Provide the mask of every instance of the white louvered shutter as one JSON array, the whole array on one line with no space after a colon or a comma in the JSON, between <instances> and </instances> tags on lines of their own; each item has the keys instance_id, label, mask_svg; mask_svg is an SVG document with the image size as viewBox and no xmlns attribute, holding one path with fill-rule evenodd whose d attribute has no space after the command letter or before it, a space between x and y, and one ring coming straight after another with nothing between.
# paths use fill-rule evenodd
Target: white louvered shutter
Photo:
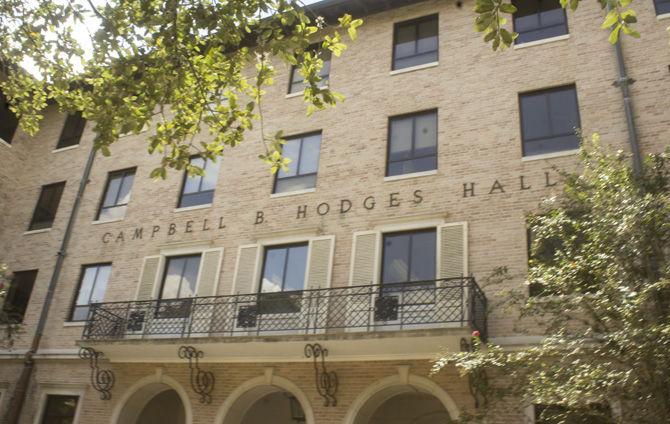
<instances>
[{"instance_id":1,"label":"white louvered shutter","mask_svg":"<svg viewBox=\"0 0 670 424\"><path fill-rule=\"evenodd\" d=\"M335 236L325 236L311 239L309 243L309 251L308 266L306 274L306 282L305 287L308 291L305 292L302 312L309 314L303 318L305 321L309 320L308 325L312 328L322 331L326 328L328 323L329 303L331 293L327 290L316 290L329 288L331 283L331 275L333 264L333 260Z\"/></svg>"},{"instance_id":2,"label":"white louvered shutter","mask_svg":"<svg viewBox=\"0 0 670 424\"><path fill-rule=\"evenodd\" d=\"M377 231L354 232L349 287L348 295L344 297L347 303L346 312L347 331L367 331L369 325L373 324L373 289L366 287L351 287L374 285L378 283L379 256L381 233Z\"/></svg>"},{"instance_id":3,"label":"white louvered shutter","mask_svg":"<svg viewBox=\"0 0 670 424\"><path fill-rule=\"evenodd\" d=\"M257 292L258 283L257 278L258 259L261 252L261 248L258 244L250 245L240 246L238 252L232 290L232 295L247 295L245 296L236 296L231 307L233 309L231 315L233 317L236 331L251 330L255 325L257 302L256 296L251 296Z\"/></svg>"},{"instance_id":4,"label":"white louvered shutter","mask_svg":"<svg viewBox=\"0 0 670 424\"><path fill-rule=\"evenodd\" d=\"M199 279L197 285L197 296L201 297L217 295L216 293L220 276L221 263L223 255L223 248L216 248L203 251L200 267Z\"/></svg>"},{"instance_id":5,"label":"white louvered shutter","mask_svg":"<svg viewBox=\"0 0 670 424\"><path fill-rule=\"evenodd\" d=\"M153 298L154 296L155 285L158 278L160 265L161 265L161 256L149 256L144 258L143 265L140 276L136 299L139 300L148 300Z\"/></svg>"},{"instance_id":6,"label":"white louvered shutter","mask_svg":"<svg viewBox=\"0 0 670 424\"><path fill-rule=\"evenodd\" d=\"M468 271L467 260L467 222L445 224L438 227L438 278L459 278L467 276ZM439 283L437 294L437 312L436 320L444 322L455 322L467 319L467 305L463 303L467 297L467 293L461 293L459 280L445 283Z\"/></svg>"}]
</instances>

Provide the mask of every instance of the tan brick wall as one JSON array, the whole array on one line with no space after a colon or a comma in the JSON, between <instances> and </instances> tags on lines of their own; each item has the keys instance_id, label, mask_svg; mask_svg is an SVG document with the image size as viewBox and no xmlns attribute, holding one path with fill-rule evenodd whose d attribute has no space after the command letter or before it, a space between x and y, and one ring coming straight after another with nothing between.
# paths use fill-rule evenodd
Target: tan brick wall
<instances>
[{"instance_id":1,"label":"tan brick wall","mask_svg":"<svg viewBox=\"0 0 670 424\"><path fill-rule=\"evenodd\" d=\"M569 13L570 39L501 53L492 52L472 30L472 1L457 9L454 2L428 1L367 17L358 39L341 58L332 59L331 87L345 95L347 101L307 119L301 98L285 98L289 68L279 63L275 86L268 89L264 112L267 132L283 129L287 135L322 129L323 133L316 193L271 199L273 177L256 157L261 148L259 131L251 132L244 144L225 153L212 208L175 213L182 175L171 171L166 181L154 182L147 177L160 159L146 154L145 134L125 137L112 147L112 157L97 157L84 198L42 342L43 349L73 349L82 327L64 327L75 292L81 265L105 261L114 262L105 300L133 299L143 256L157 254L167 243L205 241L225 249L218 294L230 294L238 246L281 232L303 232L336 236L332 286L348 285L352 232L369 229L392 218L441 214L450 222L469 222L469 269L480 282L497 266L507 265L515 278L510 284L519 287L526 269L525 213L558 188L545 188L545 171L555 180L554 166L571 169L577 160L572 156L548 160L522 161L517 93L575 82L584 134L599 131L607 144L626 149L627 135L620 90L611 85L617 77L615 55L598 25L603 14L595 3L583 2L577 14ZM57 251L92 140L92 125L87 126L80 148L52 154L65 116L50 108L39 135L31 138L19 132L11 148L0 146L0 258L15 270L40 269L25 321L25 331L16 349L27 347L44 298ZM657 21L651 1L635 3L642 40L625 39L624 48L630 76L637 80L632 89L638 133L643 152L659 151L670 144L670 77L666 27L669 21ZM384 182L388 116L432 108L438 108L438 175ZM390 75L393 23L437 12L440 17L440 66L398 75ZM108 172L137 165L131 201L124 221L92 225ZM68 182L51 232L25 235L41 185L64 180ZM495 310L488 323L492 337L517 335L514 316ZM130 364L127 376L123 372L117 391L147 370ZM337 213L340 199L351 199L354 207L346 214ZM475 183L476 197L463 198L463 183ZM199 231L205 218L215 228L221 216L226 228ZM44 364L67 376L69 368L66 362ZM362 207L363 198L375 195L376 207L371 212ZM331 212L320 218L315 207L324 201L330 204ZM390 209L388 195L400 192L401 206ZM421 189L425 200L418 206L411 202L412 191ZM235 372L257 374L262 365L235 368ZM496 179L505 187L505 193L487 194ZM144 227L143 240L131 240L134 227ZM296 219L297 206L307 205L307 218ZM256 211L264 211L265 222L254 226ZM169 223L178 225L175 236L166 235ZM183 232L188 220L194 220L194 233ZM161 225L160 233L151 239L151 226ZM106 231L115 235L108 244L101 241ZM520 191L520 175L532 188ZM121 230L126 238L123 242L112 241ZM232 370L222 367L222 380ZM107 405L94 410L105 415ZM344 399L356 391L341 393Z\"/></svg>"}]
</instances>

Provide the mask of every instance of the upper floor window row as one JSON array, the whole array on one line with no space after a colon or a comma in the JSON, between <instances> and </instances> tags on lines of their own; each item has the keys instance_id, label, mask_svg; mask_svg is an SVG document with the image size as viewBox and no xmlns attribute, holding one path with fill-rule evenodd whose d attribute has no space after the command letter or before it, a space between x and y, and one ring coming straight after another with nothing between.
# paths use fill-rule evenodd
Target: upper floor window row
<instances>
[{"instance_id":1,"label":"upper floor window row","mask_svg":"<svg viewBox=\"0 0 670 424\"><path fill-rule=\"evenodd\" d=\"M0 92L0 139L8 144L11 144L16 130L18 126L18 118L10 108L10 104L2 92Z\"/></svg>"},{"instance_id":2,"label":"upper floor window row","mask_svg":"<svg viewBox=\"0 0 670 424\"><path fill-rule=\"evenodd\" d=\"M515 42L516 45L556 37L568 34L567 17L565 11L558 0L513 0L512 4L517 8L517 12L513 16L513 21L514 31L519 34Z\"/></svg>"},{"instance_id":3,"label":"upper floor window row","mask_svg":"<svg viewBox=\"0 0 670 424\"><path fill-rule=\"evenodd\" d=\"M72 146L78 145L82 136L86 122L86 121L81 112L76 112L76 113L67 115L62 131L57 144L56 149L61 149Z\"/></svg>"},{"instance_id":4,"label":"upper floor window row","mask_svg":"<svg viewBox=\"0 0 670 424\"><path fill-rule=\"evenodd\" d=\"M100 205L96 219L99 221L106 221L124 218L131 194L135 173L135 168L132 168L109 173L104 193Z\"/></svg>"},{"instance_id":5,"label":"upper floor window row","mask_svg":"<svg viewBox=\"0 0 670 424\"><path fill-rule=\"evenodd\" d=\"M181 193L178 203L178 208L192 207L204 205L209 205L212 203L221 160L214 161L197 156L193 156L190 160L190 164L200 168L204 171L202 175L189 175L186 171L184 174Z\"/></svg>"},{"instance_id":6,"label":"upper floor window row","mask_svg":"<svg viewBox=\"0 0 670 424\"><path fill-rule=\"evenodd\" d=\"M58 208L65 185L65 182L60 182L42 186L38 200L28 230L31 231L48 229L52 227Z\"/></svg>"},{"instance_id":7,"label":"upper floor window row","mask_svg":"<svg viewBox=\"0 0 670 424\"><path fill-rule=\"evenodd\" d=\"M393 65L391 69L396 70L433 63L438 61L438 15L432 15L404 22L396 23L394 29L393 52Z\"/></svg>"},{"instance_id":8,"label":"upper floor window row","mask_svg":"<svg viewBox=\"0 0 670 424\"><path fill-rule=\"evenodd\" d=\"M321 79L320 86L324 87L328 86L330 73L331 55L331 51L321 49L319 45L317 44L311 46L307 51L310 54L315 55L319 55L321 60L323 61L323 65L319 75ZM288 92L289 94L300 93L302 92L305 86L304 77L299 71L300 65L293 65L291 68Z\"/></svg>"}]
</instances>

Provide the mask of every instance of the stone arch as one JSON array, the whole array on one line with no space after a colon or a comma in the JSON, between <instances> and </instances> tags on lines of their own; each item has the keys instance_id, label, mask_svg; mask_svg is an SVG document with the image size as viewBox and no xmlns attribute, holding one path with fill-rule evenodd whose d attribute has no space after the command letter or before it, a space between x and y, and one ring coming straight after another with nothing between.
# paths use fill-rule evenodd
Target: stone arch
<instances>
[{"instance_id":1,"label":"stone arch","mask_svg":"<svg viewBox=\"0 0 670 424\"><path fill-rule=\"evenodd\" d=\"M400 394L418 391L433 396L441 402L452 420L457 420L460 415L460 410L449 394L433 381L427 378L415 375L409 373L409 367L399 367L398 374L381 379L365 388L359 395L351 405L343 421L343 424L355 424L366 423L368 419L372 416L379 406L392 397Z\"/></svg>"},{"instance_id":2,"label":"stone arch","mask_svg":"<svg viewBox=\"0 0 670 424\"><path fill-rule=\"evenodd\" d=\"M315 424L314 412L308 398L298 386L288 379L274 375L271 369L267 369L264 376L256 377L246 381L235 389L224 401L217 414L214 422L217 424L227 424L240 422L250 407L257 401L267 395L277 391L286 391L296 398L302 408L305 418L305 424Z\"/></svg>"},{"instance_id":3,"label":"stone arch","mask_svg":"<svg viewBox=\"0 0 670 424\"><path fill-rule=\"evenodd\" d=\"M185 424L193 424L193 413L191 403L186 390L174 379L168 376L162 374L162 371L158 370L155 374L147 376L139 380L126 390L115 406L112 412L110 424L123 424L134 423L146 404L155 396L166 390L174 390L178 395L183 405L185 414Z\"/></svg>"}]
</instances>

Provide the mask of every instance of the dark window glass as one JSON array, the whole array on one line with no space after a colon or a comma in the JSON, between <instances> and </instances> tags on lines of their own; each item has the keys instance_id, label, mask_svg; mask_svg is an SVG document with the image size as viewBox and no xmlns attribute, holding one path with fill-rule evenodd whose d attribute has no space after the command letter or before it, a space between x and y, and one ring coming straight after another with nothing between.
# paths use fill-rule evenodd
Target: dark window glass
<instances>
[{"instance_id":1,"label":"dark window glass","mask_svg":"<svg viewBox=\"0 0 670 424\"><path fill-rule=\"evenodd\" d=\"M519 35L515 41L515 44L519 44L558 36L568 34L567 20L565 11L561 6L559 0L513 0L513 4L517 7L517 11L513 16L514 29Z\"/></svg>"},{"instance_id":2,"label":"dark window glass","mask_svg":"<svg viewBox=\"0 0 670 424\"><path fill-rule=\"evenodd\" d=\"M113 172L109 174L106 187L96 220L105 221L116 219L122 219L125 215L130 198L135 172L135 168Z\"/></svg>"},{"instance_id":3,"label":"dark window glass","mask_svg":"<svg viewBox=\"0 0 670 424\"><path fill-rule=\"evenodd\" d=\"M579 139L574 130L580 127L580 119L575 85L564 87L521 94L520 102L521 125L523 145L523 156L529 156L571 150L579 148Z\"/></svg>"},{"instance_id":4,"label":"dark window glass","mask_svg":"<svg viewBox=\"0 0 670 424\"><path fill-rule=\"evenodd\" d=\"M288 138L282 149L282 153L284 157L291 159L291 161L288 165L288 170L279 170L276 175L274 193L280 193L315 188L318 168L321 138L321 133Z\"/></svg>"},{"instance_id":5,"label":"dark window glass","mask_svg":"<svg viewBox=\"0 0 670 424\"><path fill-rule=\"evenodd\" d=\"M438 15L432 15L410 21L397 23L394 28L393 70L401 69L438 61Z\"/></svg>"},{"instance_id":6,"label":"dark window glass","mask_svg":"<svg viewBox=\"0 0 670 424\"><path fill-rule=\"evenodd\" d=\"M56 148L58 149L79 144L86 122L86 121L82 116L81 111L67 116Z\"/></svg>"},{"instance_id":7,"label":"dark window glass","mask_svg":"<svg viewBox=\"0 0 670 424\"><path fill-rule=\"evenodd\" d=\"M389 121L389 140L388 153L387 176L393 176L437 169L437 111L431 111L412 115L392 118Z\"/></svg>"},{"instance_id":8,"label":"dark window glass","mask_svg":"<svg viewBox=\"0 0 670 424\"><path fill-rule=\"evenodd\" d=\"M209 160L199 157L193 157L190 161L191 164L201 168L205 171L203 176L196 175L190 177L185 171L181 195L178 207L186 207L211 204L213 200L214 191L216 186L218 175L220 160L214 161Z\"/></svg>"},{"instance_id":9,"label":"dark window glass","mask_svg":"<svg viewBox=\"0 0 670 424\"><path fill-rule=\"evenodd\" d=\"M82 321L87 319L89 312L90 304L94 303L98 303L103 301L111 270L111 264L98 264L96 265L88 265L83 267L81 272L79 285L77 294L71 315L71 321Z\"/></svg>"},{"instance_id":10,"label":"dark window glass","mask_svg":"<svg viewBox=\"0 0 670 424\"><path fill-rule=\"evenodd\" d=\"M434 280L436 269L436 233L435 229L395 233L388 233L383 236L382 284L388 284Z\"/></svg>"},{"instance_id":11,"label":"dark window glass","mask_svg":"<svg viewBox=\"0 0 670 424\"><path fill-rule=\"evenodd\" d=\"M308 243L268 247L265 250L262 278L260 287L259 308L260 313L290 313L299 312L301 305L301 292L304 288L308 249Z\"/></svg>"},{"instance_id":12,"label":"dark window glass","mask_svg":"<svg viewBox=\"0 0 670 424\"><path fill-rule=\"evenodd\" d=\"M42 424L70 424L74 422L78 401L79 397L74 395L48 395L46 401L45 409L41 421Z\"/></svg>"},{"instance_id":13,"label":"dark window glass","mask_svg":"<svg viewBox=\"0 0 670 424\"><path fill-rule=\"evenodd\" d=\"M177 256L167 258L160 295L161 300L157 313L160 318L184 318L190 316L191 298L196 296L196 287L201 258L200 254L195 255Z\"/></svg>"},{"instance_id":14,"label":"dark window glass","mask_svg":"<svg viewBox=\"0 0 670 424\"><path fill-rule=\"evenodd\" d=\"M608 405L604 404L594 404L578 410L569 408L559 405L550 405L536 404L534 407L534 418L536 424L555 424L559 423L568 424L603 424L611 422L611 411Z\"/></svg>"},{"instance_id":15,"label":"dark window glass","mask_svg":"<svg viewBox=\"0 0 670 424\"><path fill-rule=\"evenodd\" d=\"M657 15L670 14L670 0L654 0L655 7Z\"/></svg>"},{"instance_id":16,"label":"dark window glass","mask_svg":"<svg viewBox=\"0 0 670 424\"><path fill-rule=\"evenodd\" d=\"M22 323L30 298L31 294L38 271L36 270L14 272L3 305L3 310L7 315L10 322L18 323Z\"/></svg>"},{"instance_id":17,"label":"dark window glass","mask_svg":"<svg viewBox=\"0 0 670 424\"><path fill-rule=\"evenodd\" d=\"M61 182L43 186L32 218L29 230L35 230L51 228L56 215L63 191L65 186L65 182Z\"/></svg>"},{"instance_id":18,"label":"dark window glass","mask_svg":"<svg viewBox=\"0 0 670 424\"><path fill-rule=\"evenodd\" d=\"M328 86L331 60L331 50L321 50L318 45L310 47L309 51L313 54L320 54L320 56L323 61L323 66L319 74L321 80L319 86L323 87ZM305 86L304 81L304 77L299 73L300 66L293 65L291 69L289 85L289 94L303 91Z\"/></svg>"},{"instance_id":19,"label":"dark window glass","mask_svg":"<svg viewBox=\"0 0 670 424\"><path fill-rule=\"evenodd\" d=\"M18 119L14 113L10 109L10 105L7 100L3 93L0 92L0 139L10 144L11 144L14 134L18 126Z\"/></svg>"}]
</instances>

